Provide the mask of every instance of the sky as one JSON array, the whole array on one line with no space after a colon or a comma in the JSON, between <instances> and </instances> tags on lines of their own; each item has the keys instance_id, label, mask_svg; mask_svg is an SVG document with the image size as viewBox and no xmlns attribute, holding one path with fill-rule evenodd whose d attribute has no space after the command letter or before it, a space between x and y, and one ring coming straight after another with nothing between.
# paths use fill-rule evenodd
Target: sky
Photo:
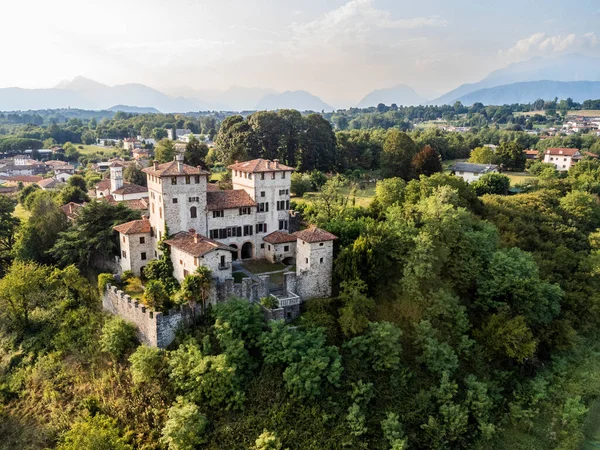
<instances>
[{"instance_id":1,"label":"sky","mask_svg":"<svg viewBox=\"0 0 600 450\"><path fill-rule=\"evenodd\" d=\"M107 84L141 83L169 92L224 90L232 86L261 87L279 90L307 90L331 104L354 105L371 90L405 84L429 99L467 82L477 82L493 70L536 56L549 56L577 52L600 57L600 2L596 0L424 0L417 1L389 0L104 0L96 2L76 0L4 0L1 5L0 50L2 57L0 87L49 88L66 79L82 76Z\"/></svg>"}]
</instances>

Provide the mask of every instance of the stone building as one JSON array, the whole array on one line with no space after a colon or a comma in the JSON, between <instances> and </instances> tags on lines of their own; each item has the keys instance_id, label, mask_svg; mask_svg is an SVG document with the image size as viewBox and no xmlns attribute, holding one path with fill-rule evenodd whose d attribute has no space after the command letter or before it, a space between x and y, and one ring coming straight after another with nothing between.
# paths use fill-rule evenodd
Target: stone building
<instances>
[{"instance_id":1,"label":"stone building","mask_svg":"<svg viewBox=\"0 0 600 450\"><path fill-rule=\"evenodd\" d=\"M169 248L169 255L174 267L174 277L180 282L200 266L209 267L215 280L209 297L211 302L225 301L234 294L256 302L263 296L272 296L277 299L279 307L269 313L271 317L281 317L288 320L298 315L301 300L331 296L331 285L334 235L315 227L293 233L289 233L290 209L290 180L294 169L274 161L259 159L231 165L233 190L220 190L208 182L209 172L183 163L183 155L177 154L172 162L161 164L156 163L143 170L147 175L149 199L148 217L117 226L121 249L120 270L131 270L139 276L149 260L160 257L158 245L162 239ZM271 262L283 262L296 269L283 273L283 285L270 289L269 274L250 277L234 284L232 269L236 260L265 259Z\"/></svg>"}]
</instances>

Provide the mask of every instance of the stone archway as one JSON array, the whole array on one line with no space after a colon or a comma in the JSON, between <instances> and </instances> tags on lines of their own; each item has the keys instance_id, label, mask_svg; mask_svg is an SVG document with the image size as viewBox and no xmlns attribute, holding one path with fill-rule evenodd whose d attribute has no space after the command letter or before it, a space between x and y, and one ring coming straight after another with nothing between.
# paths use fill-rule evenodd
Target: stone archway
<instances>
[{"instance_id":1,"label":"stone archway","mask_svg":"<svg viewBox=\"0 0 600 450\"><path fill-rule=\"evenodd\" d=\"M235 244L231 244L228 246L236 250L235 252L232 252L232 260L235 261L238 259L239 253L238 246Z\"/></svg>"},{"instance_id":2,"label":"stone archway","mask_svg":"<svg viewBox=\"0 0 600 450\"><path fill-rule=\"evenodd\" d=\"M251 242L247 242L242 245L241 252L241 258L242 260L247 259L252 259L253 257L253 245Z\"/></svg>"}]
</instances>

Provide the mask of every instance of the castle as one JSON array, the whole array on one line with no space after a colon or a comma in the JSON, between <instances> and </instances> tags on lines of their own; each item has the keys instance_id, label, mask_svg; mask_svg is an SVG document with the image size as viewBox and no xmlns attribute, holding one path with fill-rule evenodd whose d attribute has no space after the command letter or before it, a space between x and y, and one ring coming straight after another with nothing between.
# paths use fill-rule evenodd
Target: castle
<instances>
[{"instance_id":1,"label":"castle","mask_svg":"<svg viewBox=\"0 0 600 450\"><path fill-rule=\"evenodd\" d=\"M214 279L210 302L225 301L234 294L254 302L265 295L277 298L279 307L284 309L282 318L291 318L299 314L299 304L302 300L331 296L331 285L334 235L316 227L290 233L290 191L292 168L282 164L277 160L258 159L230 165L233 189L223 190L208 182L210 172L183 163L183 155L178 154L172 162L153 165L143 170L147 175L148 197L148 215L140 219L119 225L114 228L119 234L120 249L119 266L122 271L129 270L139 276L149 261L160 257L158 244L164 237L174 269L173 275L180 282L200 266L207 266L211 271ZM265 259L273 263L283 262L296 270L286 272L278 284L269 281L269 275L251 277L234 284L233 269L239 261ZM119 178L119 168L111 166L111 176Z\"/></svg>"}]
</instances>

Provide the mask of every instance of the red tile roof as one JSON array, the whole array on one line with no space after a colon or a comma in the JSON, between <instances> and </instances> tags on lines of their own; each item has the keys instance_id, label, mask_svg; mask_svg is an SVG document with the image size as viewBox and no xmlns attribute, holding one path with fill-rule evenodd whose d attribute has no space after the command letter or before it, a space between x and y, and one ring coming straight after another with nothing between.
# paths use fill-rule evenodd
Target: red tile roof
<instances>
[{"instance_id":1,"label":"red tile roof","mask_svg":"<svg viewBox=\"0 0 600 450\"><path fill-rule=\"evenodd\" d=\"M16 176L3 177L4 180L15 182L20 182L37 183L37 182L42 180L44 178L41 176L20 175Z\"/></svg>"},{"instance_id":2,"label":"red tile roof","mask_svg":"<svg viewBox=\"0 0 600 450\"><path fill-rule=\"evenodd\" d=\"M169 239L165 241L165 243L184 252L196 257L202 256L217 249L232 251L237 251L230 247L201 235L191 231L183 231L175 234Z\"/></svg>"},{"instance_id":3,"label":"red tile roof","mask_svg":"<svg viewBox=\"0 0 600 450\"><path fill-rule=\"evenodd\" d=\"M220 190L218 191L207 191L207 210L211 211L216 210L228 209L244 207L253 207L258 205L245 190Z\"/></svg>"},{"instance_id":4,"label":"red tile roof","mask_svg":"<svg viewBox=\"0 0 600 450\"><path fill-rule=\"evenodd\" d=\"M263 159L256 159L251 161L239 162L228 166L228 169L237 170L244 172L250 172L254 173L261 172L288 171L293 171L296 169L282 164L276 161L267 160Z\"/></svg>"},{"instance_id":5,"label":"red tile roof","mask_svg":"<svg viewBox=\"0 0 600 450\"><path fill-rule=\"evenodd\" d=\"M316 227L312 227L307 229L293 233L297 238L309 243L313 243L334 240L338 237L322 229Z\"/></svg>"},{"instance_id":6,"label":"red tile roof","mask_svg":"<svg viewBox=\"0 0 600 450\"><path fill-rule=\"evenodd\" d=\"M48 178L38 181L37 184L43 189L53 189L61 186L65 184L64 183L54 178Z\"/></svg>"},{"instance_id":7,"label":"red tile roof","mask_svg":"<svg viewBox=\"0 0 600 450\"><path fill-rule=\"evenodd\" d=\"M216 191L220 190L220 189L219 185L215 183L209 183L211 182L207 183L207 190L210 191Z\"/></svg>"},{"instance_id":8,"label":"red tile roof","mask_svg":"<svg viewBox=\"0 0 600 450\"><path fill-rule=\"evenodd\" d=\"M136 220L129 222L113 227L114 230L122 234L127 234L125 235L134 234L150 233L151 229L150 222L149 220L144 218L145 219Z\"/></svg>"},{"instance_id":9,"label":"red tile roof","mask_svg":"<svg viewBox=\"0 0 600 450\"><path fill-rule=\"evenodd\" d=\"M130 183L125 183L122 187L110 193L113 194L121 195L130 194L148 192L148 188L146 187Z\"/></svg>"},{"instance_id":10,"label":"red tile roof","mask_svg":"<svg viewBox=\"0 0 600 450\"><path fill-rule=\"evenodd\" d=\"M165 176L188 175L210 175L210 173L198 167L195 167L184 164L182 164L182 171L179 171L177 161L169 162L157 165L157 169L153 166L141 170L144 172L151 175L160 177Z\"/></svg>"},{"instance_id":11,"label":"red tile roof","mask_svg":"<svg viewBox=\"0 0 600 450\"><path fill-rule=\"evenodd\" d=\"M268 243L272 244L276 244L293 242L297 242L297 237L292 234L285 232L279 231L275 231L264 237L263 240Z\"/></svg>"},{"instance_id":12,"label":"red tile roof","mask_svg":"<svg viewBox=\"0 0 600 450\"><path fill-rule=\"evenodd\" d=\"M97 191L102 191L109 190L111 186L111 180L109 179L104 179L97 183L96 183L95 187Z\"/></svg>"},{"instance_id":13,"label":"red tile roof","mask_svg":"<svg viewBox=\"0 0 600 450\"><path fill-rule=\"evenodd\" d=\"M545 154L552 155L556 155L573 156L580 151L578 150L580 149L566 148L548 148L545 152Z\"/></svg>"},{"instance_id":14,"label":"red tile roof","mask_svg":"<svg viewBox=\"0 0 600 450\"><path fill-rule=\"evenodd\" d=\"M69 220L74 221L79 215L79 210L84 207L84 205L75 203L71 202L61 206L62 211L63 211Z\"/></svg>"},{"instance_id":15,"label":"red tile roof","mask_svg":"<svg viewBox=\"0 0 600 450\"><path fill-rule=\"evenodd\" d=\"M126 200L118 201L114 199L114 196L111 195L104 197L104 200L112 204L116 204L121 203L133 210L137 210L144 211L148 209L148 205L147 198Z\"/></svg>"}]
</instances>

